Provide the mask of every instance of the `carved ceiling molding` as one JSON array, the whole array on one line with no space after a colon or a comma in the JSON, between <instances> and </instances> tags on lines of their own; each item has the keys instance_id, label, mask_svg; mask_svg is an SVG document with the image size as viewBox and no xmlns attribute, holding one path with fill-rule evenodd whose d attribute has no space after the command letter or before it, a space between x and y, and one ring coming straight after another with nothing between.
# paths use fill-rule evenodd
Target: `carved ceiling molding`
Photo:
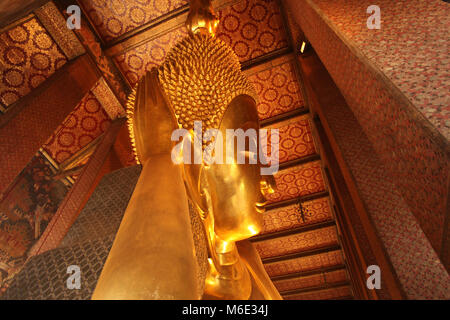
<instances>
[{"instance_id":1,"label":"carved ceiling molding","mask_svg":"<svg viewBox=\"0 0 450 320\"><path fill-rule=\"evenodd\" d=\"M246 76L251 76L260 72L261 72L277 67L286 63L293 62L295 61L295 56L293 53L289 53L282 56L273 59L258 65L253 66L243 71Z\"/></svg>"},{"instance_id":2,"label":"carved ceiling molding","mask_svg":"<svg viewBox=\"0 0 450 320\"><path fill-rule=\"evenodd\" d=\"M61 49L69 60L71 60L85 53L85 49L72 30L67 28L66 21L53 2L48 2L48 3L37 9L34 12L36 16Z\"/></svg>"},{"instance_id":3,"label":"carved ceiling molding","mask_svg":"<svg viewBox=\"0 0 450 320\"><path fill-rule=\"evenodd\" d=\"M103 77L102 77L92 90L92 92L97 99L100 103L105 111L107 113L111 120L116 120L114 119L125 117L126 114L124 109L119 101L111 89L108 85Z\"/></svg>"}]
</instances>

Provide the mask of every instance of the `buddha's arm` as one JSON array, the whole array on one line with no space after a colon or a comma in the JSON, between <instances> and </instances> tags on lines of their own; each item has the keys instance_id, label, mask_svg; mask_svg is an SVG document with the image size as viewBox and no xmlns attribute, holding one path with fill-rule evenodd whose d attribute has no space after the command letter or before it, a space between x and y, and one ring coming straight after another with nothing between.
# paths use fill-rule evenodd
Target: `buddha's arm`
<instances>
[{"instance_id":1,"label":"buddha's arm","mask_svg":"<svg viewBox=\"0 0 450 320\"><path fill-rule=\"evenodd\" d=\"M236 243L239 253L242 259L245 263L251 274L257 287L256 289L259 291L258 298L261 294L266 300L282 300L282 298L277 289L276 289L263 266L261 259L258 253L252 243L248 240L244 240Z\"/></svg>"},{"instance_id":2,"label":"buddha's arm","mask_svg":"<svg viewBox=\"0 0 450 320\"><path fill-rule=\"evenodd\" d=\"M143 169L127 208L114 242L101 274L92 299L201 299L201 294L198 283L198 269L191 228L187 196L180 166L173 163L171 157L172 144L170 136L175 126L172 122L172 117L168 110L166 102L158 83L156 71L152 70L140 82L136 92L136 100L129 111L131 116L130 127L139 159L143 165Z\"/></svg>"}]
</instances>

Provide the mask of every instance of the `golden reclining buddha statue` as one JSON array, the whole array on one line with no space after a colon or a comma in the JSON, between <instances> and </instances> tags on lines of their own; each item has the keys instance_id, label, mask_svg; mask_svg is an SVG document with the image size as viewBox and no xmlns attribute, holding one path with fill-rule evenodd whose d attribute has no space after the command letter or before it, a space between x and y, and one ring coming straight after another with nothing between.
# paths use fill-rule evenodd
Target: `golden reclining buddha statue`
<instances>
[{"instance_id":1,"label":"golden reclining buddha statue","mask_svg":"<svg viewBox=\"0 0 450 320\"><path fill-rule=\"evenodd\" d=\"M93 299L282 299L270 280L254 247L248 239L262 230L265 195L273 191L273 176L261 176L261 163L250 164L252 155L248 145L243 155L248 161L238 165L237 156L234 144L227 141L224 146L224 159L233 153L233 161L219 161L215 163L174 161L174 148L173 133L178 129L187 130L189 140L195 142L195 122L201 121L203 134L209 129L217 129L225 137L228 129L259 130L259 121L256 107L257 95L240 69L239 60L231 48L214 36L219 22L212 8L211 0L193 0L186 24L190 34L169 52L163 64L158 68L154 68L140 80L129 99L128 114L129 128L135 154L143 169L94 292ZM214 138L208 143L200 140L201 148L186 149L187 144L181 144L179 157L193 153L194 158L203 155L202 151L214 145Z\"/></svg>"}]
</instances>

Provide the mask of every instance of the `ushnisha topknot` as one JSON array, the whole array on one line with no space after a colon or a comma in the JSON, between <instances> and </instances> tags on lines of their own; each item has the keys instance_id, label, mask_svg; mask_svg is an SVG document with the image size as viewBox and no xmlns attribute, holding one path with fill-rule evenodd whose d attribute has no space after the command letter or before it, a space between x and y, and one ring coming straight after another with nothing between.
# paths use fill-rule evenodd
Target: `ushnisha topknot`
<instances>
[{"instance_id":1,"label":"ushnisha topknot","mask_svg":"<svg viewBox=\"0 0 450 320\"><path fill-rule=\"evenodd\" d=\"M251 97L258 103L258 97L253 87L241 70L241 65L234 51L223 41L210 35L198 33L188 35L170 50L163 63L158 69L158 75L159 81L177 121L179 128L193 130L195 121L201 121L203 134L207 129L218 129L221 121L230 102L236 97L243 94ZM137 162L140 163L137 155L136 144L133 127L133 118L137 87L137 84L129 96L127 106L128 127L134 154Z\"/></svg>"},{"instance_id":2,"label":"ushnisha topknot","mask_svg":"<svg viewBox=\"0 0 450 320\"><path fill-rule=\"evenodd\" d=\"M186 37L171 49L158 71L159 79L173 109L180 128L191 130L194 126L194 121L202 121L202 131L209 129L218 129L222 118L230 102L236 97L242 94L249 95L257 101L257 95L253 87L241 71L241 65L234 51L223 41L212 36L199 33Z\"/></svg>"}]
</instances>

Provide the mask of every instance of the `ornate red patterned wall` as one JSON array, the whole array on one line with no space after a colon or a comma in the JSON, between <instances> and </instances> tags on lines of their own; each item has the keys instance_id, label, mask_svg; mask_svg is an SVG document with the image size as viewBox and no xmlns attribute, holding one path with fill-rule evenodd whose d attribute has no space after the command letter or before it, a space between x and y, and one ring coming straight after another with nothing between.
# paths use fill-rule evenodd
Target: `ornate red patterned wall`
<instances>
[{"instance_id":1,"label":"ornate red patterned wall","mask_svg":"<svg viewBox=\"0 0 450 320\"><path fill-rule=\"evenodd\" d=\"M445 49L437 44L439 39L430 45L424 42L423 34L429 34L433 38L442 33L442 26L439 19L445 15L445 3L437 1L426 2L414 1L381 1L382 14L386 19L381 30L363 30L368 16L364 14L369 1L338 1L329 6L320 0L313 1L286 1L292 4L291 10L339 88L382 162L389 177L395 184L436 251L441 254L448 188L447 184L450 166L447 150L448 144L441 134L447 135L441 121L448 113L441 107L443 87L446 70L437 64L430 70L427 60L439 62ZM404 24L412 19L411 12L429 12L423 15L413 16L423 22L419 28L423 33ZM401 19L405 21L397 24L398 28L389 29L388 25ZM407 74L410 63L416 63L410 75ZM382 53L375 50L380 44L384 44ZM429 113L419 111L427 108L434 111ZM361 55L367 56L372 60L360 59ZM394 62L400 67L391 69ZM432 121L435 127L430 126L428 121ZM412 39L416 39L418 43L411 43ZM416 46L422 42L422 49ZM415 105L408 103L409 98ZM389 77L380 76L380 72ZM381 57L386 53L387 58ZM424 54L417 54L418 50Z\"/></svg>"}]
</instances>

